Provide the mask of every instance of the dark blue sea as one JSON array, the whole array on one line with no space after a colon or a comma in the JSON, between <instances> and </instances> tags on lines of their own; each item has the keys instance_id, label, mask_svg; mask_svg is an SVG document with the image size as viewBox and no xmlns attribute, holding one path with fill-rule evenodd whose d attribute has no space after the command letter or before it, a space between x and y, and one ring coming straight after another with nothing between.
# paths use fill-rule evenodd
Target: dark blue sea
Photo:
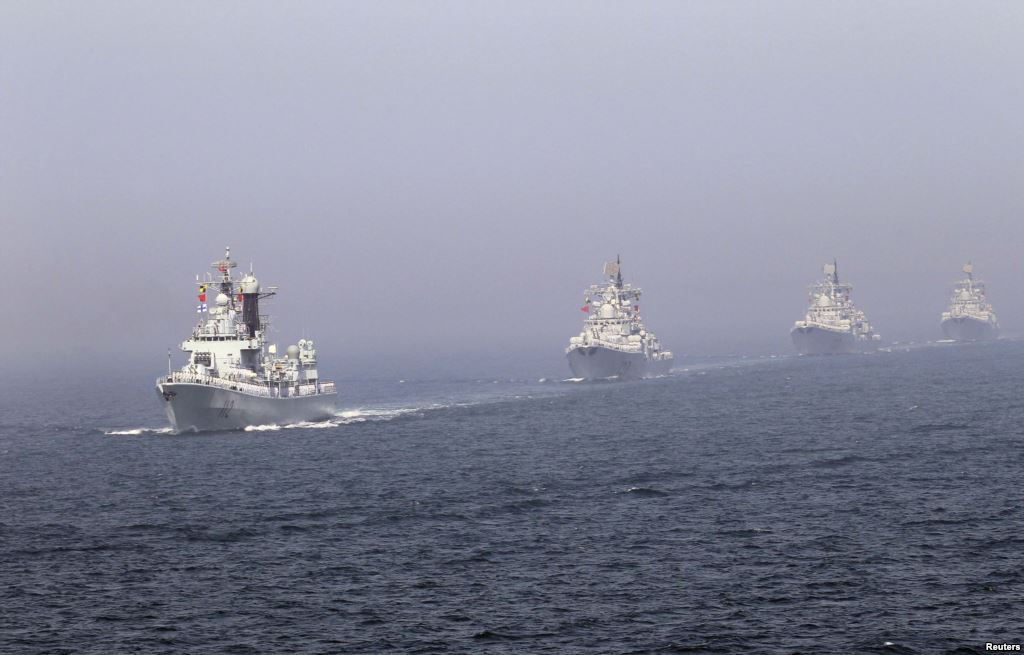
<instances>
[{"instance_id":1,"label":"dark blue sea","mask_svg":"<svg viewBox=\"0 0 1024 655\"><path fill-rule=\"evenodd\" d=\"M150 375L61 381L4 382L0 404L0 653L494 653L984 653L987 643L1021 643L1024 633L1024 342L939 344L862 356L717 358L682 363L671 377L632 383L571 383L558 366L525 379L345 380L340 416L321 424L258 427L238 433L168 435Z\"/></svg>"}]
</instances>

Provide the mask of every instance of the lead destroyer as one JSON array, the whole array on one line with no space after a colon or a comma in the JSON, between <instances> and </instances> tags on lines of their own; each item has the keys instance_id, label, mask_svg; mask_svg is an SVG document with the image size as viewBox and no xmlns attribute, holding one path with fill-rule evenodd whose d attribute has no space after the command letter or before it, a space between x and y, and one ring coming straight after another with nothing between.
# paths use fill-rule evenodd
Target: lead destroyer
<instances>
[{"instance_id":1,"label":"lead destroyer","mask_svg":"<svg viewBox=\"0 0 1024 655\"><path fill-rule=\"evenodd\" d=\"M991 305L987 302L985 283L973 278L973 265L969 262L961 268L967 277L957 282L954 287L949 309L942 314L941 326L946 338L961 341L987 340L997 338L999 331L999 324Z\"/></svg>"},{"instance_id":2,"label":"lead destroyer","mask_svg":"<svg viewBox=\"0 0 1024 655\"><path fill-rule=\"evenodd\" d=\"M834 262L823 267L825 278L810 287L809 306L804 320L796 321L791 333L794 345L799 354L833 354L872 351L878 348L880 339L866 319L864 313L856 308L850 298L852 285L840 283L837 270L838 265Z\"/></svg>"},{"instance_id":3,"label":"lead destroyer","mask_svg":"<svg viewBox=\"0 0 1024 655\"><path fill-rule=\"evenodd\" d=\"M593 285L585 293L585 304L581 309L588 314L581 334L571 337L566 352L569 365L575 378L592 379L618 378L623 379L634 379L666 374L670 371L674 360L671 352L663 350L657 338L645 329L640 317L639 304L641 290L623 282L619 259L605 264L604 273L609 281L604 285Z\"/></svg>"},{"instance_id":4,"label":"lead destroyer","mask_svg":"<svg viewBox=\"0 0 1024 655\"><path fill-rule=\"evenodd\" d=\"M180 345L189 355L188 362L179 371L171 371L168 352L168 374L157 379L156 389L173 429L177 432L240 429L252 425L279 424L323 420L334 415L336 395L335 383L319 379L316 364L316 353L311 340L304 339L287 348L285 357L276 357L276 345L265 345L269 318L259 314L259 301L275 295L275 288L264 291L251 271L235 279L231 272L237 265L230 257L230 249L226 249L224 258L212 264L218 273L197 281L200 303L196 310L203 316L190 337ZM206 303L208 289L216 295L212 310Z\"/></svg>"}]
</instances>

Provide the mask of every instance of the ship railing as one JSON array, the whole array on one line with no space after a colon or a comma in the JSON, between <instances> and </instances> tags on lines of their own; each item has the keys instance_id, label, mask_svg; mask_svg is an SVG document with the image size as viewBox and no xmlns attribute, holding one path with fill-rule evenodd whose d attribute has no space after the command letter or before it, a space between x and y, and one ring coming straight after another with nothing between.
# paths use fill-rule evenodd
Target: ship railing
<instances>
[{"instance_id":1,"label":"ship railing","mask_svg":"<svg viewBox=\"0 0 1024 655\"><path fill-rule=\"evenodd\" d=\"M811 320L797 321L796 324L805 327L816 327L827 330L834 331L849 331L851 328L851 323L847 320L841 323L817 321L818 320Z\"/></svg>"},{"instance_id":2,"label":"ship railing","mask_svg":"<svg viewBox=\"0 0 1024 655\"><path fill-rule=\"evenodd\" d=\"M271 386L253 382L246 382L184 372L175 372L167 377L167 381L173 383L187 383L211 386L263 397L277 397L281 395L280 390Z\"/></svg>"},{"instance_id":3,"label":"ship railing","mask_svg":"<svg viewBox=\"0 0 1024 655\"><path fill-rule=\"evenodd\" d=\"M598 346L623 352L632 353L643 352L639 344L622 344L599 340L591 340L587 342L579 344L573 344L566 348L566 353L580 347L591 347Z\"/></svg>"},{"instance_id":4,"label":"ship railing","mask_svg":"<svg viewBox=\"0 0 1024 655\"><path fill-rule=\"evenodd\" d=\"M281 386L259 381L240 381L180 371L172 373L164 379L170 383L185 383L205 385L262 397L276 397L311 396L320 393L335 393L335 382L316 383L312 382L302 384Z\"/></svg>"}]
</instances>

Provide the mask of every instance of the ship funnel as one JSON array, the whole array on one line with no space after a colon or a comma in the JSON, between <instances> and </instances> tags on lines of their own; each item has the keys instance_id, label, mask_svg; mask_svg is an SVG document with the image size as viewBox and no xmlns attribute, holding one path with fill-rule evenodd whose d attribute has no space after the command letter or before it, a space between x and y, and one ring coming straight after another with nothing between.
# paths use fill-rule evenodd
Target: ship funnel
<instances>
[{"instance_id":1,"label":"ship funnel","mask_svg":"<svg viewBox=\"0 0 1024 655\"><path fill-rule=\"evenodd\" d=\"M258 280L249 272L242 280L240 284L242 294L252 294L259 293L260 290Z\"/></svg>"},{"instance_id":2,"label":"ship funnel","mask_svg":"<svg viewBox=\"0 0 1024 655\"><path fill-rule=\"evenodd\" d=\"M259 328L259 296L260 288L258 280L250 272L243 277L240 285L240 289L242 298L242 320L246 327L250 338L254 338Z\"/></svg>"}]
</instances>

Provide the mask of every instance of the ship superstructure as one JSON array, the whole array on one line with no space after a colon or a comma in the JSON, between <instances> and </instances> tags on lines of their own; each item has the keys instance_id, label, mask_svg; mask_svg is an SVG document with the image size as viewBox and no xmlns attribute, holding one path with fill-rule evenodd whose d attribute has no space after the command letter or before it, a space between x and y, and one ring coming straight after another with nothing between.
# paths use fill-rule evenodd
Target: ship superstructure
<instances>
[{"instance_id":1,"label":"ship superstructure","mask_svg":"<svg viewBox=\"0 0 1024 655\"><path fill-rule=\"evenodd\" d=\"M641 290L623 282L620 259L607 263L603 266L606 283L589 287L585 292L585 303L581 309L587 314L581 334L571 337L565 352L574 377L588 379L633 379L665 374L669 372L673 363L673 353L662 349L660 342L654 334L647 331L641 319L639 302L642 294Z\"/></svg>"},{"instance_id":2,"label":"ship superstructure","mask_svg":"<svg viewBox=\"0 0 1024 655\"><path fill-rule=\"evenodd\" d=\"M263 289L252 271L236 277L233 272L237 265L227 248L223 259L212 263L216 273L197 276L199 321L189 338L180 345L189 359L180 370L172 371L168 354L168 374L157 379L156 387L174 431L239 429L251 425L277 424L322 420L334 415L336 395L335 383L319 378L314 341L302 339L287 348L283 356L277 356L276 345L267 345L268 316L260 314L260 301L275 296L276 288Z\"/></svg>"},{"instance_id":3,"label":"ship superstructure","mask_svg":"<svg viewBox=\"0 0 1024 655\"><path fill-rule=\"evenodd\" d=\"M825 278L810 286L808 310L803 320L796 321L791 333L795 349L801 354L832 354L869 351L877 349L880 342L880 336L876 334L862 311L856 308L851 299L853 286L839 281L837 262L823 266Z\"/></svg>"},{"instance_id":4,"label":"ship superstructure","mask_svg":"<svg viewBox=\"0 0 1024 655\"><path fill-rule=\"evenodd\" d=\"M961 341L987 340L997 338L999 331L999 324L991 305L987 300L985 282L974 279L973 264L969 262L961 268L967 277L956 282L953 289L949 309L942 314L941 325L946 338Z\"/></svg>"}]
</instances>

